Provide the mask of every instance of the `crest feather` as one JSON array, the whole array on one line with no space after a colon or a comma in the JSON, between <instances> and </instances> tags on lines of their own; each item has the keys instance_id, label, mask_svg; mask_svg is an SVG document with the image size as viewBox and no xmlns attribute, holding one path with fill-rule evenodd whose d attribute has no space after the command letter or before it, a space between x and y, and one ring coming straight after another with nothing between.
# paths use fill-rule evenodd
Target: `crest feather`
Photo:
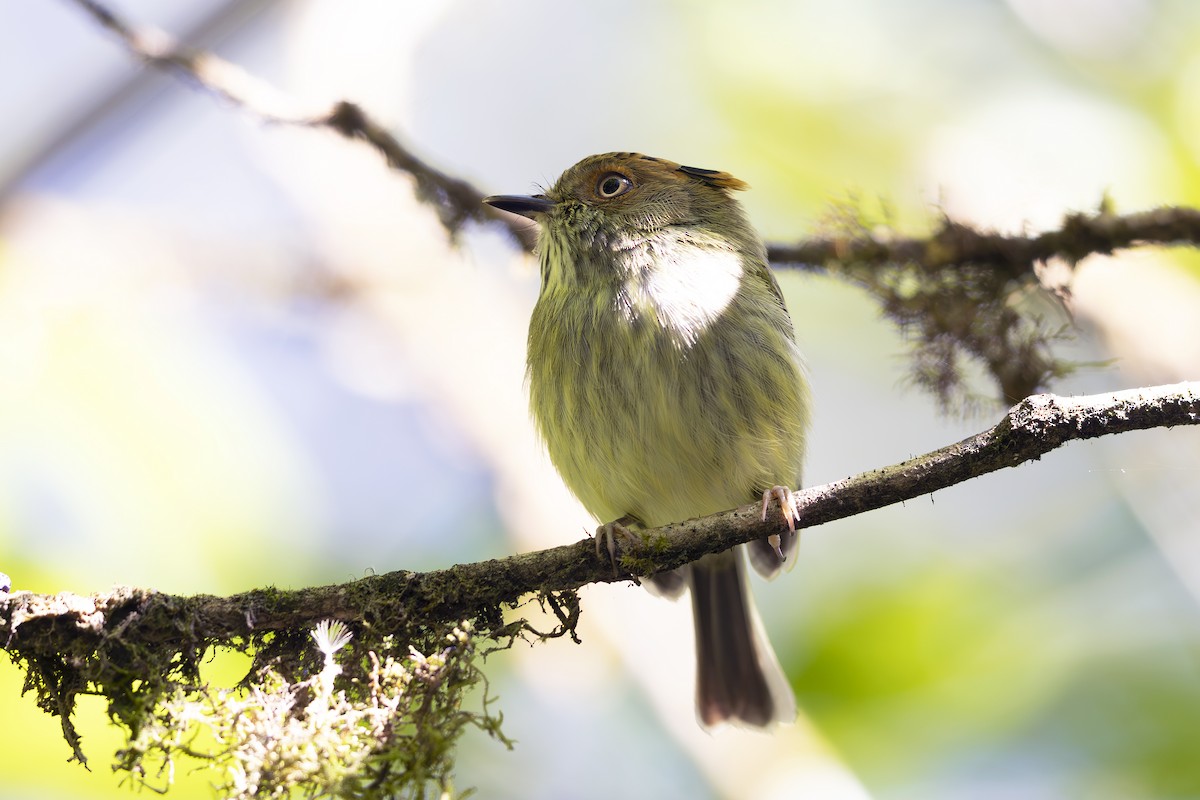
<instances>
[{"instance_id":1,"label":"crest feather","mask_svg":"<svg viewBox=\"0 0 1200 800\"><path fill-rule=\"evenodd\" d=\"M750 188L748 184L726 172L708 169L680 165L677 170L688 175L699 179L712 186L727 190L743 190Z\"/></svg>"}]
</instances>

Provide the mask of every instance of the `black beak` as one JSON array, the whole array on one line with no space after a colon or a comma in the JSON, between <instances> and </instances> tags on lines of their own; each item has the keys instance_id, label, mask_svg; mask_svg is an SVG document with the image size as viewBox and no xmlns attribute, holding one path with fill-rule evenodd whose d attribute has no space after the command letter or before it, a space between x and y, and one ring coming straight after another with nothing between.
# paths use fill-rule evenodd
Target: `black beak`
<instances>
[{"instance_id":1,"label":"black beak","mask_svg":"<svg viewBox=\"0 0 1200 800\"><path fill-rule=\"evenodd\" d=\"M508 195L498 195L484 198L483 202L501 210L527 217L532 218L539 214L547 213L554 208L555 202L543 195L528 196Z\"/></svg>"}]
</instances>

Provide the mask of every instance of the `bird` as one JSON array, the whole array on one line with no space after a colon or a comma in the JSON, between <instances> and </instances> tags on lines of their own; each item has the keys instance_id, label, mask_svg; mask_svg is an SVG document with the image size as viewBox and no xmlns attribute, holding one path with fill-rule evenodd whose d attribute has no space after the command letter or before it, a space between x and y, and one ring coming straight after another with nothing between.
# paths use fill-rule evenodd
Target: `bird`
<instances>
[{"instance_id":1,"label":"bird","mask_svg":"<svg viewBox=\"0 0 1200 800\"><path fill-rule=\"evenodd\" d=\"M798 539L793 488L800 485L812 402L805 368L781 289L769 267L765 247L734 194L748 185L731 174L631 152L614 152L587 157L565 171L549 189L534 195L498 195L484 198L489 206L537 221L540 287L528 330L527 373L532 417L552 461L567 486L598 521L597 550L617 564L621 545L637 531L714 513L761 499L763 520L772 504L780 506L787 530L649 578L649 587L674 598L687 589L692 600L697 661L696 702L698 722L708 730L723 724L760 729L795 720L795 696L763 629L748 584L745 560L769 578L793 562Z\"/></svg>"}]
</instances>

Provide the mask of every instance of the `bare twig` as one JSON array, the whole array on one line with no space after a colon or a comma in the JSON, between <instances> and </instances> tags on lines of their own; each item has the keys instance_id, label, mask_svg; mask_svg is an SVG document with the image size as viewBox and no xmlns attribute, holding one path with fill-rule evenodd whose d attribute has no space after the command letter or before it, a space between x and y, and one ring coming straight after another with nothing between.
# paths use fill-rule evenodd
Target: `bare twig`
<instances>
[{"instance_id":1,"label":"bare twig","mask_svg":"<svg viewBox=\"0 0 1200 800\"><path fill-rule=\"evenodd\" d=\"M290 591L258 590L228 597L200 596L181 597L140 589L121 589L87 598L71 595L46 596L23 592L0 597L0 642L27 659L85 651L110 635L139 644L228 641L264 631L301 630L326 617L361 621L383 630L435 625L445 621L474 618L497 621L502 606L514 604L526 595L572 590L589 583L617 581L610 565L597 557L593 540L586 539L570 545L425 573L398 571L345 584ZM798 493L799 521L805 529L938 491L987 473L1032 461L1070 441L1151 428L1200 424L1200 381L1084 397L1033 396L1016 405L998 424L981 434L907 461ZM763 522L756 504L643 532L642 544L625 553L621 564L642 576L678 567L711 553L776 533L783 521L776 513Z\"/></svg>"},{"instance_id":2,"label":"bare twig","mask_svg":"<svg viewBox=\"0 0 1200 800\"><path fill-rule=\"evenodd\" d=\"M178 75L268 123L329 129L347 138L364 141L377 150L391 167L413 176L419 197L434 207L448 232L455 236L466 222L500 224L527 250L532 249L533 237L530 227L510 215L499 212L482 203L483 194L467 182L445 174L417 157L383 126L371 118L357 104L341 99L325 109L305 108L293 98L229 62L211 53L182 46L167 33L155 27L133 25L96 0L73 0L100 24L118 37L132 53L148 65Z\"/></svg>"}]
</instances>

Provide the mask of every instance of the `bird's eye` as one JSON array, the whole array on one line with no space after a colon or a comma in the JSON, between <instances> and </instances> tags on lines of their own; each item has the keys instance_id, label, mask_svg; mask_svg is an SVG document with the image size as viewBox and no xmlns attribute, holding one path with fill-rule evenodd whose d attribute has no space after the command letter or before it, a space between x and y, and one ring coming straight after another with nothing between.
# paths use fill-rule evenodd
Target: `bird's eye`
<instances>
[{"instance_id":1,"label":"bird's eye","mask_svg":"<svg viewBox=\"0 0 1200 800\"><path fill-rule=\"evenodd\" d=\"M620 173L610 172L601 176L596 185L596 195L603 199L609 199L623 194L633 187L632 181L626 176Z\"/></svg>"}]
</instances>

